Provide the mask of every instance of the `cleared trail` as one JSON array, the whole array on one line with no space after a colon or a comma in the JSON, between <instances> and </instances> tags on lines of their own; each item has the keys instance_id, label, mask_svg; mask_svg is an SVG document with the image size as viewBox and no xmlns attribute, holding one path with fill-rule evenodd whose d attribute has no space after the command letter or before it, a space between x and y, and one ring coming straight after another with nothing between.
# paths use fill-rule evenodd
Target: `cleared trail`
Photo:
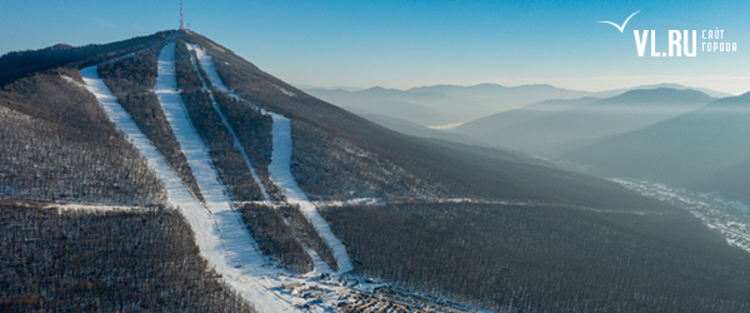
<instances>
[{"instance_id":1,"label":"cleared trail","mask_svg":"<svg viewBox=\"0 0 750 313\"><path fill-rule=\"evenodd\" d=\"M169 204L180 211L192 229L201 255L233 291L254 305L258 312L333 312L355 292L370 293L372 288L381 284L366 283L355 274L325 276L319 274L335 272L313 251L309 251L315 262L315 272L299 275L270 265L269 259L261 253L229 198L226 190L212 164L207 148L193 126L176 86L175 67L175 42L171 41L161 50L158 57L158 71L154 91L203 194L205 202L201 203L192 195L182 181L173 171L150 140L142 133L126 110L121 106L98 75L96 66L84 68L80 71L87 89L96 97L109 117L146 159L165 187ZM289 204L298 205L302 213L332 250L341 274L352 271L353 267L343 244L335 237L315 206L298 186L291 172L290 164L293 144L290 119L279 114L264 112L272 117L273 153L269 170L272 180L285 194ZM231 92L223 85L210 59L198 46L194 46L202 66L213 86L242 101L249 103ZM305 296L292 293L283 286L300 285L327 293L319 299L309 299ZM64 207L68 209L102 209L99 205L75 204ZM105 210L128 210L123 206L105 206ZM364 289L358 291L340 280L354 284ZM251 170L254 170L248 160L244 149L240 149ZM236 135L222 114L223 121L229 130ZM266 204L273 205L265 194ZM373 201L369 200L359 204L365 205ZM214 101L214 109L221 113ZM235 135L235 146L240 144ZM448 301L441 298L440 303Z\"/></svg>"},{"instance_id":2,"label":"cleared trail","mask_svg":"<svg viewBox=\"0 0 750 313\"><path fill-rule=\"evenodd\" d=\"M233 144L241 153L247 166L251 173L255 182L260 189L265 202L270 203L271 201L265 188L254 167L250 161L246 151L241 144L238 137L233 129L230 125L226 117L221 110L216 102L212 92L208 87L203 77L198 70L196 62L191 54L191 61L202 82L204 90L208 92L213 108L220 117L224 125L233 137ZM197 45L191 44L187 44L187 48L192 51L200 50ZM214 86L213 79L209 78ZM209 58L208 62L210 62Z\"/></svg>"},{"instance_id":3,"label":"cleared trail","mask_svg":"<svg viewBox=\"0 0 750 313\"><path fill-rule=\"evenodd\" d=\"M310 222L332 251L339 267L339 272L344 273L353 270L353 266L346 251L345 247L333 233L327 223L318 212L315 206L298 186L292 174L290 165L291 161L292 145L290 119L275 113L267 112L273 119L272 133L273 141L273 148L272 159L269 165L269 171L273 181L278 185L285 195L289 204L298 205L305 218ZM191 50L195 51L201 66L213 86L241 100L241 98L229 91L220 78L214 66L211 58L198 45L191 45Z\"/></svg>"},{"instance_id":4,"label":"cleared trail","mask_svg":"<svg viewBox=\"0 0 750 313\"><path fill-rule=\"evenodd\" d=\"M273 148L272 161L268 168L274 181L279 185L286 197L289 204L298 205L305 218L312 224L321 237L331 249L339 267L339 272L345 273L354 270L345 248L345 247L332 232L328 224L318 212L314 204L310 202L307 196L299 187L292 174L290 165L291 161L292 147L291 128L289 119L278 114L271 113L273 120L273 125L272 130L273 136Z\"/></svg>"},{"instance_id":5,"label":"cleared trail","mask_svg":"<svg viewBox=\"0 0 750 313\"><path fill-rule=\"evenodd\" d=\"M103 82L98 76L96 66L86 68L81 71L87 89L95 95L111 119L145 157L165 185L170 203L181 211L193 230L201 255L223 277L223 281L229 285L244 298L255 305L256 309L261 312L292 312L297 310L289 301L281 298L269 288L273 286L266 277L278 273L279 269L266 267L266 258L256 249L254 241L237 214L232 208L215 171L210 164L210 159L206 150L189 121L183 105L175 87L174 64L174 42L163 48L159 56L157 83L155 91L179 142L197 179L206 200L205 207L198 202L174 173L150 141L140 131L128 113L122 108Z\"/></svg>"}]
</instances>

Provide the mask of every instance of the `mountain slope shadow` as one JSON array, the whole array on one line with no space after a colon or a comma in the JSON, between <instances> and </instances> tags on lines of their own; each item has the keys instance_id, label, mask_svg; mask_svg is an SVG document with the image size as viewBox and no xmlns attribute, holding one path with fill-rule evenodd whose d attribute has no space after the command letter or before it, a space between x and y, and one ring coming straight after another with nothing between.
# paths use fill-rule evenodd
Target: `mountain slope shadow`
<instances>
[{"instance_id":1,"label":"mountain slope shadow","mask_svg":"<svg viewBox=\"0 0 750 313\"><path fill-rule=\"evenodd\" d=\"M633 311L681 311L694 309L730 312L750 306L742 291L750 284L745 278L750 271L747 253L727 245L725 240L705 227L689 213L627 191L606 181L562 170L535 160L526 162L456 149L406 136L384 128L309 95L262 71L225 48L197 34L185 34L185 40L200 45L213 59L220 78L228 88L253 104L291 119L294 145L293 172L301 188L314 200L345 200L363 196L377 197L385 201L384 206L320 207L332 229L347 247L358 272L428 292L445 295L489 309L568 312L589 311L611 311L623 307ZM469 198L494 201L511 200L512 204L433 203L447 198ZM715 286L703 289L683 286Z\"/></svg>"}]
</instances>

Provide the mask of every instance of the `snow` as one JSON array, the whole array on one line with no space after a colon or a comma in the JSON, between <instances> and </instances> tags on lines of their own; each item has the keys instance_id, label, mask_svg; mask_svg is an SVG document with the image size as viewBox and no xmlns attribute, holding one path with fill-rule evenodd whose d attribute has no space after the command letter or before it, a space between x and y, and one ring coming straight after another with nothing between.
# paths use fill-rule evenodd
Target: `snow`
<instances>
[{"instance_id":1,"label":"snow","mask_svg":"<svg viewBox=\"0 0 750 313\"><path fill-rule=\"evenodd\" d=\"M158 73L154 90L195 177L206 202L206 206L210 213L209 219L214 222L219 231L221 246L214 251L221 256L219 264L215 264L219 273L225 273L229 283L254 303L258 309L271 312L294 310L287 302L283 301L260 284L259 276L270 273L264 267L266 259L257 249L252 238L238 213L234 210L216 171L212 166L208 150L193 126L176 87L174 53L175 55L175 44L173 40L161 50L158 60ZM199 231L206 231L203 226Z\"/></svg>"},{"instance_id":2,"label":"snow","mask_svg":"<svg viewBox=\"0 0 750 313\"><path fill-rule=\"evenodd\" d=\"M268 112L273 119L272 133L273 145L272 161L269 165L269 171L273 181L278 185L285 195L289 204L295 204L299 206L300 210L306 218L314 227L321 237L331 249L339 267L339 272L344 273L354 269L344 246L335 236L326 222L319 214L314 204L311 203L306 195L299 187L291 173L290 165L291 161L292 146L290 120L282 115ZM238 98L237 96L230 92L221 80L214 66L211 58L198 45L190 45L195 52L203 69L213 86Z\"/></svg>"},{"instance_id":3,"label":"snow","mask_svg":"<svg viewBox=\"0 0 750 313\"><path fill-rule=\"evenodd\" d=\"M224 281L243 297L255 305L256 309L261 312L290 312L295 310L292 305L270 290L269 282L262 277L279 271L264 266L266 260L253 245L253 241L244 225L240 224L239 218L231 208L220 190L212 189L213 185L210 180L215 178L215 172L209 167L197 166L201 160L193 159L201 152L208 161L206 151L192 151L188 157L195 172L211 212L207 211L192 195L184 185L181 179L177 177L150 141L140 131L128 113L122 108L97 74L97 67L93 66L80 70L89 91L96 96L113 122L126 134L128 138L147 160L165 185L170 203L181 211L193 230L201 254L218 273L222 274ZM174 65L173 60L174 44L166 46L160 55L157 88L160 99L176 109L181 102L174 88ZM191 135L185 133L196 132L188 125L173 125L175 135L184 140ZM181 143L184 148L189 146L187 142ZM172 116L175 121L181 117ZM234 266L241 264L240 269ZM209 169L212 173L205 173ZM170 103L166 101L178 101Z\"/></svg>"},{"instance_id":4,"label":"snow","mask_svg":"<svg viewBox=\"0 0 750 313\"><path fill-rule=\"evenodd\" d=\"M206 202L206 207L214 216L216 222L222 231L224 241L228 245L242 250L230 249L238 254L256 255L258 256L246 260L252 263L263 264L263 259L258 251L244 241L252 240L245 226L231 206L230 201L216 171L212 165L208 150L193 126L186 109L176 88L174 61L174 53L175 45L173 41L163 48L159 56L158 69L155 92L169 123L195 177ZM236 263L244 263L239 258Z\"/></svg>"},{"instance_id":5,"label":"snow","mask_svg":"<svg viewBox=\"0 0 750 313\"><path fill-rule=\"evenodd\" d=\"M77 81L73 78L69 76L62 74L61 77L67 82L77 87L84 89L86 89L86 86Z\"/></svg>"},{"instance_id":6,"label":"snow","mask_svg":"<svg viewBox=\"0 0 750 313\"><path fill-rule=\"evenodd\" d=\"M334 272L330 267L319 255L315 250L311 249L306 249L307 254L311 256L313 260L313 266L314 270L312 271L319 273L334 273Z\"/></svg>"},{"instance_id":7,"label":"snow","mask_svg":"<svg viewBox=\"0 0 750 313\"><path fill-rule=\"evenodd\" d=\"M87 89L96 97L109 117L147 160L149 165L164 184L170 204L181 212L193 230L201 255L234 291L253 305L258 312L298 312L303 305L309 306L306 311L319 312L330 312L355 289L344 286L336 276L323 279L314 273L303 275L294 275L282 269L269 267L267 259L256 248L252 238L232 206L211 162L206 148L190 122L186 110L176 89L174 63L174 41L163 48L159 56L157 81L155 91L169 122L195 176L206 201L203 205L191 194L182 181L172 170L155 147L139 129L131 117L119 104L98 75L96 66L84 68L80 71ZM290 203L299 205L303 213L333 250L341 272L351 271L352 267L343 245L332 233L326 223L296 183L290 171L292 144L289 119L277 114L272 114L274 146L273 161L269 169L273 178L285 192ZM308 300L284 290L280 286L294 283L303 283L330 291L330 295L318 300ZM107 206L79 204L65 205L64 209L128 210L125 206ZM313 257L317 274L333 272L314 251L309 251ZM342 275L345 280L360 280L357 275L347 278ZM220 82L214 86L227 90ZM214 69L213 77L218 78Z\"/></svg>"},{"instance_id":8,"label":"snow","mask_svg":"<svg viewBox=\"0 0 750 313\"><path fill-rule=\"evenodd\" d=\"M296 96L296 94L282 87L278 86L276 86L282 93L290 97L292 97Z\"/></svg>"},{"instance_id":9,"label":"snow","mask_svg":"<svg viewBox=\"0 0 750 313\"><path fill-rule=\"evenodd\" d=\"M53 208L57 208L64 211L73 211L96 212L119 212L134 211L138 211L144 208L140 206L134 206L114 204L104 204L82 203L53 203L45 206L44 207L49 209Z\"/></svg>"},{"instance_id":10,"label":"snow","mask_svg":"<svg viewBox=\"0 0 750 313\"><path fill-rule=\"evenodd\" d=\"M218 74L213 63L212 58L205 53L205 51L195 44L188 44L188 49L194 51L202 68L208 77L212 85L217 88L225 92L229 91L227 87L223 83Z\"/></svg>"},{"instance_id":11,"label":"snow","mask_svg":"<svg viewBox=\"0 0 750 313\"><path fill-rule=\"evenodd\" d=\"M715 194L696 194L684 189L670 187L665 185L643 181L637 181L620 178L611 178L610 180L645 196L666 202L688 211L698 218L709 228L716 230L724 236L728 244L735 246L750 252L750 208L741 202L737 201L728 201Z\"/></svg>"},{"instance_id":12,"label":"snow","mask_svg":"<svg viewBox=\"0 0 750 313\"><path fill-rule=\"evenodd\" d=\"M355 198L351 199L337 201L313 201L313 204L318 207L334 207L357 206L382 206L386 204L382 199L374 198Z\"/></svg>"},{"instance_id":13,"label":"snow","mask_svg":"<svg viewBox=\"0 0 750 313\"><path fill-rule=\"evenodd\" d=\"M134 52L115 58L109 60L104 63L106 63L110 64L113 63L126 59L136 56L151 49L152 48L145 48L141 50Z\"/></svg>"},{"instance_id":14,"label":"snow","mask_svg":"<svg viewBox=\"0 0 750 313\"><path fill-rule=\"evenodd\" d=\"M301 212L314 227L321 237L331 249L339 267L339 271L343 273L353 270L353 267L343 244L335 237L326 221L321 217L316 208L309 200L305 193L300 189L293 176L290 168L292 149L292 144L290 119L274 113L270 113L273 119L272 133L273 141L273 147L272 160L269 166L269 171L273 179L277 184L286 196L288 202L294 205L298 205Z\"/></svg>"},{"instance_id":15,"label":"snow","mask_svg":"<svg viewBox=\"0 0 750 313\"><path fill-rule=\"evenodd\" d=\"M241 153L248 168L249 169L256 184L260 189L265 202L269 203L271 202L266 190L255 169L250 161L244 148L241 144L235 132L229 123L227 119L218 106L211 91L208 87L197 68L195 61L191 54L191 61L203 84L203 89L209 93L210 98L213 108L220 117L223 123L233 137L233 144ZM200 50L195 44L187 44L188 50L196 51ZM211 62L210 57L206 60L201 60L201 65L204 62ZM216 75L214 79L218 79L218 75ZM213 74L217 74L214 70Z\"/></svg>"}]
</instances>

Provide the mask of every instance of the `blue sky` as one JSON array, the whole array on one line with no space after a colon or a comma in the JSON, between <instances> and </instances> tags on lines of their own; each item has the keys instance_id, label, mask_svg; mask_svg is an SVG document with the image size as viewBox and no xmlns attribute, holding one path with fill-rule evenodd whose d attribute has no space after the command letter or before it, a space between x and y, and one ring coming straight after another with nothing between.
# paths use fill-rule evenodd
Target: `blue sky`
<instances>
[{"instance_id":1,"label":"blue sky","mask_svg":"<svg viewBox=\"0 0 750 313\"><path fill-rule=\"evenodd\" d=\"M531 83L548 83L561 87L588 90L599 90L665 82L712 88L737 94L750 90L750 1L353 1L210 1L184 0L185 19L194 30L231 49L268 72L290 83L327 87L344 86L365 88L377 85L400 89L431 84L452 84L467 85L488 82L513 86ZM159 1L97 1L87 0L51 1L0 1L0 55L15 50L36 49L60 43L75 45L110 42L176 28L179 23L179 0ZM658 51L666 51L668 30L697 30L724 29L724 42L737 42L738 52L699 52L696 58L652 58L648 46L644 57L638 57L633 30L656 29ZM606 20L620 24L637 9L622 34L613 26L596 22Z\"/></svg>"}]
</instances>

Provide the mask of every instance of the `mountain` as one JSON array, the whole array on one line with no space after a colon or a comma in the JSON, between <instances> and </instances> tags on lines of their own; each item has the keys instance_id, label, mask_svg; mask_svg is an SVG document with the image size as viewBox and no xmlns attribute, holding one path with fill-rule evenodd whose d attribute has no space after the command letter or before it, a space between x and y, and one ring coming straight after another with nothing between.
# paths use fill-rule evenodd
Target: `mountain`
<instances>
[{"instance_id":1,"label":"mountain","mask_svg":"<svg viewBox=\"0 0 750 313\"><path fill-rule=\"evenodd\" d=\"M486 133L490 133L498 129L509 127L529 121L540 118L546 115L584 105L592 103L598 100L598 98L584 97L584 98L565 100L547 100L525 106L522 108L505 111L481 118L464 124L457 127L457 132L477 135Z\"/></svg>"},{"instance_id":2,"label":"mountain","mask_svg":"<svg viewBox=\"0 0 750 313\"><path fill-rule=\"evenodd\" d=\"M385 206L350 206L321 208L321 213L330 221L333 232L347 245L356 270L367 275L420 288L437 288L441 294L474 299L470 302L496 310L512 307L510 301L527 302L532 308L575 307L569 301L582 293L597 299L598 289L627 294L636 288L629 284L607 284L625 275L652 287L650 294L668 294L671 287L654 283L664 276L663 268L635 266L643 263L670 264L676 254L682 260L702 260L695 263L680 263L669 271L681 279L694 282L693 270L717 262L736 262L726 267L743 271L745 252L731 249L713 255L707 251L727 246L690 215L630 194L606 182L534 163L514 162L422 141L390 131L313 97L271 76L207 39L196 35L185 39L200 45L215 61L216 69L227 87L252 103L291 119L296 153L292 155L296 176L301 188L313 199L346 199L348 194L361 195L374 194L393 198L423 196L426 189L438 197L423 203L386 202ZM451 204L437 200L451 197L501 200L494 204ZM384 186L369 190L347 187L374 185L376 177L385 174L390 185L403 185L395 189ZM617 295L619 300L594 300L596 306L637 307ZM593 277L614 277L604 280L589 278L573 269L583 263L595 269ZM375 171L370 164L396 165L398 175ZM625 244L621 240L639 243L634 254L614 247ZM523 296L511 296L518 284L535 287ZM722 294L736 294L738 285L724 285ZM406 188L407 177L412 177L422 191ZM528 208L521 203L548 202L550 206ZM582 210L576 205L604 209L602 213ZM562 292L560 297L549 297L546 287ZM625 214L634 209L638 212L660 212L654 215ZM499 204L506 199L523 200L517 204ZM569 288L561 281L569 281L583 289ZM518 237L500 232L516 228ZM549 269L562 276L548 280ZM582 231L569 225L578 225L591 231ZM512 228L495 227L499 223L505 223ZM688 293L679 299L694 297L695 293ZM365 184L350 182L353 176ZM527 266L529 258L540 262ZM497 238L508 238L495 245ZM576 204L567 209L564 203ZM522 225L539 225L539 229ZM568 253L586 251L583 255Z\"/></svg>"},{"instance_id":3,"label":"mountain","mask_svg":"<svg viewBox=\"0 0 750 313\"><path fill-rule=\"evenodd\" d=\"M443 95L431 93L413 94L395 89L387 89L380 87L373 87L365 90L349 91L341 89L330 90L320 89L306 89L310 94L329 102L334 103L344 108L360 114L381 115L389 117L402 119L406 118L411 122L425 126L450 124L452 119L449 114L433 107L429 104L445 100Z\"/></svg>"},{"instance_id":4,"label":"mountain","mask_svg":"<svg viewBox=\"0 0 750 313\"><path fill-rule=\"evenodd\" d=\"M633 88L591 92L564 89L544 84L510 87L494 84L481 84L472 86L440 85L419 87L403 90L374 87L365 90L347 89L328 89L303 86L304 91L314 96L347 109L365 114L376 114L400 119L426 126L436 126L468 122L509 110L520 109L527 105L548 100L569 100L588 97L599 98L607 98L614 97L633 90L647 90L665 88L683 90L697 90L716 98L731 96L730 94L703 88L695 88L674 84L642 85Z\"/></svg>"},{"instance_id":5,"label":"mountain","mask_svg":"<svg viewBox=\"0 0 750 313\"><path fill-rule=\"evenodd\" d=\"M750 129L750 92L743 95L719 99L697 110L651 126L640 130L605 138L599 142L566 155L562 159L592 165L597 173L607 176L625 176L655 180L679 186L688 186L699 185L701 190L710 191L727 191L727 195L736 197L739 193L733 183L741 181L737 176L744 172L738 170L745 167L740 164L750 159L750 139L745 135Z\"/></svg>"},{"instance_id":6,"label":"mountain","mask_svg":"<svg viewBox=\"0 0 750 313\"><path fill-rule=\"evenodd\" d=\"M389 129L408 135L421 138L432 139L437 139L467 144L471 144L477 146L486 146L486 144L466 136L447 131L437 130L414 123L403 120L382 115L368 114L352 111L352 112L380 125Z\"/></svg>"},{"instance_id":7,"label":"mountain","mask_svg":"<svg viewBox=\"0 0 750 313\"><path fill-rule=\"evenodd\" d=\"M341 157L333 157L337 153L330 144L319 141L330 136L355 146L373 155L387 160L409 172L409 176L426 178L441 191L442 196L478 196L496 199L507 198L572 203L582 201L594 205L603 199L594 194L577 198L577 192L568 189L576 181L589 188L605 188L597 191L607 193L610 185L584 176L571 180L575 174L544 167L526 167L522 165L496 163L479 155L457 151L402 135L382 127L330 104L310 96L262 71L255 66L226 50L213 49L218 45L201 36L187 37L204 48L215 60L216 69L229 89L262 108L289 117L299 128L299 136L308 136L300 139L298 160L300 166L298 175L317 177L333 189L339 184L326 183L326 179L336 181L345 177L362 175L355 172L345 172L335 177L321 171L329 165L321 162ZM338 190L330 190L327 195L314 193L310 187L311 198L323 200L330 199L341 200L330 196L341 194ZM564 191L555 186L569 185ZM462 186L458 190L450 186ZM526 182L534 182L532 187ZM395 176L390 179L403 179Z\"/></svg>"},{"instance_id":8,"label":"mountain","mask_svg":"<svg viewBox=\"0 0 750 313\"><path fill-rule=\"evenodd\" d=\"M424 139L437 144L460 150L468 151L482 155L488 155L494 158L498 158L510 161L524 163L532 163L545 166L552 166L550 163L535 159L520 151L513 151L506 149L503 150L487 147L489 145L466 136L450 132L433 129L399 119L391 118L379 115L362 115L367 119L389 129L394 130L407 135Z\"/></svg>"},{"instance_id":9,"label":"mountain","mask_svg":"<svg viewBox=\"0 0 750 313\"><path fill-rule=\"evenodd\" d=\"M501 111L517 108L529 104L549 99L567 99L578 98L591 95L587 92L577 91L557 88L549 85L527 85L515 87L509 87L493 84L483 84L472 86L443 85L419 87L406 90L388 89L377 87L359 91L308 89L304 90L314 96L347 109L369 114L377 114L401 119L427 126L437 126L464 122Z\"/></svg>"},{"instance_id":10,"label":"mountain","mask_svg":"<svg viewBox=\"0 0 750 313\"><path fill-rule=\"evenodd\" d=\"M0 266L6 274L0 275L3 296L0 300L0 312L61 311L139 311L147 308L168 311L191 312L256 312L252 306L227 286L208 265L197 248L195 238L203 235L193 231L178 210L164 205L168 196L162 182L147 161L109 118L100 103L84 86L79 67L112 60L149 48L159 47L172 31L115 43L74 48L60 45L43 50L9 54L0 59L0 139L0 246Z\"/></svg>"},{"instance_id":11,"label":"mountain","mask_svg":"<svg viewBox=\"0 0 750 313\"><path fill-rule=\"evenodd\" d=\"M683 90L687 89L700 91L712 97L717 98L721 98L735 96L728 93L710 89L706 88L690 87L678 84L670 83L660 83L662 84L642 85L625 89L619 89L597 92L596 95L600 97L612 97L623 93L632 90L645 90L652 89L665 88Z\"/></svg>"},{"instance_id":12,"label":"mountain","mask_svg":"<svg viewBox=\"0 0 750 313\"><path fill-rule=\"evenodd\" d=\"M614 97L593 101L586 99L563 102L552 102L556 110L538 110L544 107L544 103L531 106L522 110L505 112L459 126L455 131L499 146L507 146L522 150L549 156L569 151L603 137L627 132L639 129L697 109L715 99L699 91L659 88L650 89L632 90ZM527 118L522 122L512 121L518 114ZM509 120L514 123L505 122Z\"/></svg>"},{"instance_id":13,"label":"mountain","mask_svg":"<svg viewBox=\"0 0 750 313\"><path fill-rule=\"evenodd\" d=\"M747 174L750 173L750 159L738 163L727 166L718 170L715 170L696 181L687 182L687 187L699 191L711 193L717 193L726 199L741 201L743 203L750 203L750 195L746 192L750 186L750 179Z\"/></svg>"},{"instance_id":14,"label":"mountain","mask_svg":"<svg viewBox=\"0 0 750 313\"><path fill-rule=\"evenodd\" d=\"M206 37L187 31L169 31L143 38L141 45L126 41L103 46L63 63L60 56L30 53L42 67L21 68L3 84L0 96L0 180L3 197L24 197L39 201L61 200L84 207L82 202L127 203L148 212L150 206L181 214L182 224L191 227L179 237L194 240L192 255L198 254L204 262L184 270L215 282L220 277L223 285L188 286L194 295L222 289L242 299L262 312L292 311L301 307L316 311L342 309L355 311L365 305L381 308L410 305L413 311L427 304L447 310L470 311L474 309L448 300L453 299L490 311L699 311L736 312L750 306L747 296L750 256L704 225L689 212L634 193L608 181L565 170L521 153L416 138L393 131L306 93L282 81ZM92 267L78 261L66 268L86 268L63 278L85 281L69 292L80 291L79 302L98 303L91 296L113 285L106 277L116 277L145 249L151 255L170 256L169 250L138 242L139 228L101 244L113 248L122 240L131 248L118 250L125 262ZM189 274L128 281L129 293L159 298L164 282L184 281ZM49 244L12 238L1 243L11 255L0 261L55 258L44 254L30 255L28 244ZM35 303L33 309L54 309L37 300L52 291L14 290L13 303ZM444 97L432 91L369 90L365 92L425 99ZM563 92L547 85L509 90L523 96L531 90ZM495 94L497 86L475 86L476 97ZM34 230L29 218L19 217L13 229ZM100 309L137 310L136 301ZM622 99L598 104L609 109L632 103ZM58 234L51 222L37 227L44 234ZM87 226L86 238L95 238L105 230ZM443 85L444 92L458 95L466 90ZM133 212L131 222L151 218L144 213ZM206 306L233 311L223 301ZM15 61L12 57L0 58L0 68ZM369 277L385 284L371 290ZM301 290L309 296L326 295L314 300L299 296ZM175 306L170 302L154 310L169 310ZM86 252L68 251L87 261Z\"/></svg>"}]
</instances>

